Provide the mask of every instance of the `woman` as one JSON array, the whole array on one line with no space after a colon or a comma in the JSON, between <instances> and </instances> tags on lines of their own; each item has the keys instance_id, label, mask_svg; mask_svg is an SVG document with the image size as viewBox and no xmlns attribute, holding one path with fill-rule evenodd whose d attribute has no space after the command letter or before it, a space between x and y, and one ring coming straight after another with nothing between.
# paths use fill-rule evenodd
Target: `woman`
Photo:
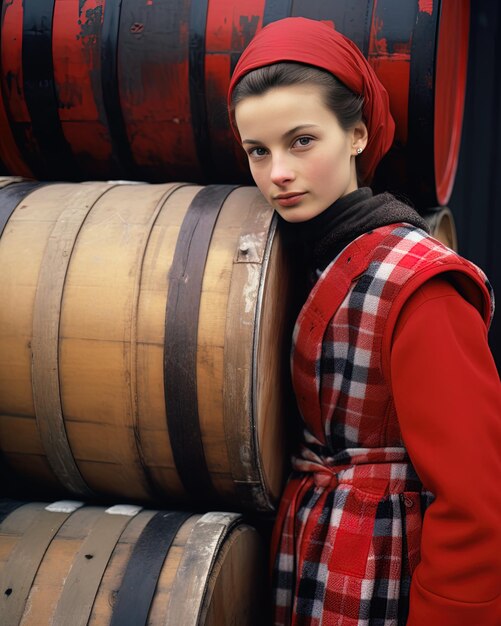
<instances>
[{"instance_id":1,"label":"woman","mask_svg":"<svg viewBox=\"0 0 501 626\"><path fill-rule=\"evenodd\" d=\"M294 391L305 426L303 446L296 457L275 523L272 551L275 624L328 625L493 626L501 624L500 579L500 455L501 385L486 339L492 300L488 284L481 270L429 237L425 223L416 212L387 193L374 196L367 185L392 142L394 129L387 94L356 46L326 24L302 18L288 18L268 25L253 39L236 66L229 90L230 117L237 137L246 151L253 179L289 231L309 250L316 281L296 321L291 362Z\"/></svg>"}]
</instances>

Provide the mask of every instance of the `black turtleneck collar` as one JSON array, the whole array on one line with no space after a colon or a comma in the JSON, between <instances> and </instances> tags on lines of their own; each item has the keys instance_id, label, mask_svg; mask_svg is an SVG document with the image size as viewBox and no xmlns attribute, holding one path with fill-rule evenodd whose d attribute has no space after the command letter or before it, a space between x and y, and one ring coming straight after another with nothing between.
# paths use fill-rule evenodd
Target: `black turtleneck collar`
<instances>
[{"instance_id":1,"label":"black turtleneck collar","mask_svg":"<svg viewBox=\"0 0 501 626\"><path fill-rule=\"evenodd\" d=\"M389 193L383 193L373 196L371 188L362 187L340 198L317 216L305 222L292 224L282 221L282 225L287 235L297 241L302 241L308 250L313 266L318 269L323 270L337 255L343 248L359 236L376 228L394 223L405 222L429 232L428 224L414 209L400 201Z\"/></svg>"}]
</instances>

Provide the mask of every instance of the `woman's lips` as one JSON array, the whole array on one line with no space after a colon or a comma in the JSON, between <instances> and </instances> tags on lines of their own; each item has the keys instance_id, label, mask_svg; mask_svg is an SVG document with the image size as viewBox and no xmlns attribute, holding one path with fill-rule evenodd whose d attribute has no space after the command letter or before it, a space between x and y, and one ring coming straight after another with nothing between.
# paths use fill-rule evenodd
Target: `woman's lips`
<instances>
[{"instance_id":1,"label":"woman's lips","mask_svg":"<svg viewBox=\"0 0 501 626\"><path fill-rule=\"evenodd\" d=\"M299 203L302 199L306 192L297 192L299 193L284 194L279 196L275 196L275 200L280 206L285 207L290 207L295 205Z\"/></svg>"}]
</instances>

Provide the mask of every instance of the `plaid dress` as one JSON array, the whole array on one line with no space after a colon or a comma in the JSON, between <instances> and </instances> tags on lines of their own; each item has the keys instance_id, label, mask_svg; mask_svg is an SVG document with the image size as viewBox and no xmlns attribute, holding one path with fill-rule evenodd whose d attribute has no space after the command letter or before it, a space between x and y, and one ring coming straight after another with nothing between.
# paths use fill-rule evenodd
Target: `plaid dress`
<instances>
[{"instance_id":1,"label":"plaid dress","mask_svg":"<svg viewBox=\"0 0 501 626\"><path fill-rule=\"evenodd\" d=\"M459 291L480 309L486 324L491 320L493 302L486 277L478 268L412 225L395 223L364 234L347 246L321 275L299 315L294 332L292 356L292 378L298 406L306 426L302 450L293 460L293 472L282 499L272 539L272 568L275 625L306 626L402 626L406 623L411 576L420 558L419 550L423 513L435 497L422 486L404 447L388 380L388 368L392 332L399 312L410 295L430 277L445 272Z\"/></svg>"}]
</instances>

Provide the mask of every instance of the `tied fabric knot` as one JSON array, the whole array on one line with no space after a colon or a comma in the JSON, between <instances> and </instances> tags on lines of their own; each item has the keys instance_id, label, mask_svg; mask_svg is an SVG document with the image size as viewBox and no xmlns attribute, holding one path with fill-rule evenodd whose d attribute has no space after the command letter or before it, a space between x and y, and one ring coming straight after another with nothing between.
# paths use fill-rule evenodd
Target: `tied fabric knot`
<instances>
[{"instance_id":1,"label":"tied fabric knot","mask_svg":"<svg viewBox=\"0 0 501 626\"><path fill-rule=\"evenodd\" d=\"M332 457L320 455L313 449L303 445L301 452L301 456L293 456L292 463L294 469L302 473L310 474L316 487L333 489L338 486L339 482L338 472L351 467L351 463L345 464L335 464ZM315 448L320 449L321 443L309 433L309 438L316 443Z\"/></svg>"},{"instance_id":2,"label":"tied fabric knot","mask_svg":"<svg viewBox=\"0 0 501 626\"><path fill-rule=\"evenodd\" d=\"M333 489L337 487L339 483L338 477L337 473L330 468L324 466L313 474L313 479L316 487Z\"/></svg>"},{"instance_id":3,"label":"tied fabric knot","mask_svg":"<svg viewBox=\"0 0 501 626\"><path fill-rule=\"evenodd\" d=\"M376 448L346 448L332 455L326 445L305 428L304 433L304 442L300 449L299 454L292 457L292 465L295 472L305 475L309 480L309 484L324 489L334 489L341 484L362 485L364 490L380 496L384 495L391 491L398 492L404 490L412 491L421 489L422 485L411 463L406 450L403 446Z\"/></svg>"}]
</instances>

